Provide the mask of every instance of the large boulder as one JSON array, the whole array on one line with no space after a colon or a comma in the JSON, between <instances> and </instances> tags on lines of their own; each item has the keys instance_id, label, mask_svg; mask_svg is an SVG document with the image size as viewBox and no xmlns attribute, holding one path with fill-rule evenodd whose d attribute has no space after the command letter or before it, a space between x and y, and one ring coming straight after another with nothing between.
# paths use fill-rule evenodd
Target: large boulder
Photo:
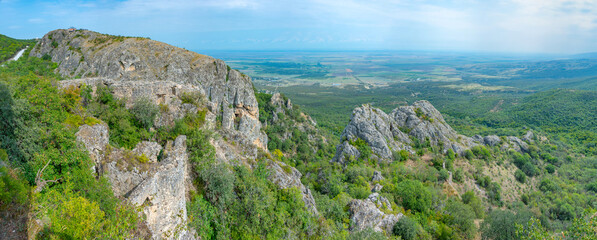
<instances>
[{"instance_id":1,"label":"large boulder","mask_svg":"<svg viewBox=\"0 0 597 240\"><path fill-rule=\"evenodd\" d=\"M354 199L349 204L349 210L351 214L351 231L361 231L370 228L378 232L384 232L389 235L391 232L394 225L404 215L400 213L396 214L389 214L385 213L380 209L386 208L385 210L391 211L390 203L385 197L381 197L378 193L373 193L366 200Z\"/></svg>"},{"instance_id":2,"label":"large boulder","mask_svg":"<svg viewBox=\"0 0 597 240\"><path fill-rule=\"evenodd\" d=\"M499 137L496 135L490 135L483 138L484 142L484 144L492 147L495 146L497 146L501 141L500 137Z\"/></svg>"}]
</instances>

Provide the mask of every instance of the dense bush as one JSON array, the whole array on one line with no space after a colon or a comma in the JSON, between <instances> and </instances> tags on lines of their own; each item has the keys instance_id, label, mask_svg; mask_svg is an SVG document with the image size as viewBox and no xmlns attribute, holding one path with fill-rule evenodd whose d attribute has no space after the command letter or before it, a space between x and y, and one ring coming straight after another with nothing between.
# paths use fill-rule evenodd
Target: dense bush
<instances>
[{"instance_id":1,"label":"dense bush","mask_svg":"<svg viewBox=\"0 0 597 240\"><path fill-rule=\"evenodd\" d=\"M522 171L519 169L517 169L514 174L515 177L517 181L519 181L521 183L525 183L526 181L526 174Z\"/></svg>"},{"instance_id":2,"label":"dense bush","mask_svg":"<svg viewBox=\"0 0 597 240\"><path fill-rule=\"evenodd\" d=\"M475 195L473 191L466 191L462 196L462 202L470 206L473 210L477 219L480 219L484 217L485 211L483 204L480 198Z\"/></svg>"},{"instance_id":3,"label":"dense bush","mask_svg":"<svg viewBox=\"0 0 597 240\"><path fill-rule=\"evenodd\" d=\"M400 218L393 227L393 234L400 237L405 240L413 240L416 238L417 234L417 223L410 218L405 216L405 217Z\"/></svg>"},{"instance_id":4,"label":"dense bush","mask_svg":"<svg viewBox=\"0 0 597 240\"><path fill-rule=\"evenodd\" d=\"M457 231L460 235L467 239L473 239L476 234L476 227L474 221L475 217L475 213L472 208L472 207L459 201L448 201L445 209L450 217L447 222L451 224Z\"/></svg>"},{"instance_id":5,"label":"dense bush","mask_svg":"<svg viewBox=\"0 0 597 240\"><path fill-rule=\"evenodd\" d=\"M397 195L400 197L402 206L403 206L407 209L409 209L420 212L425 212L429 210L431 206L432 196L431 192L419 181L415 180L404 180L396 185Z\"/></svg>"},{"instance_id":6,"label":"dense bush","mask_svg":"<svg viewBox=\"0 0 597 240\"><path fill-rule=\"evenodd\" d=\"M153 127L154 121L159 111L158 106L153 103L150 99L146 98L138 98L134 103L130 110L130 111L138 122L147 130Z\"/></svg>"},{"instance_id":7,"label":"dense bush","mask_svg":"<svg viewBox=\"0 0 597 240\"><path fill-rule=\"evenodd\" d=\"M205 196L208 201L220 209L229 204L234 198L234 194L233 190L235 178L228 168L223 164L213 164L204 167L199 174L201 178L205 191Z\"/></svg>"}]
</instances>

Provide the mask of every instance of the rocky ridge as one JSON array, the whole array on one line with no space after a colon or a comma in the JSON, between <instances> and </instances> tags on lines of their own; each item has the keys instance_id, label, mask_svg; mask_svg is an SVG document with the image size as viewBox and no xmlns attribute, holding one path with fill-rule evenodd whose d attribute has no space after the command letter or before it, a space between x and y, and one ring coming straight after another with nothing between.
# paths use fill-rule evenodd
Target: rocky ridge
<instances>
[{"instance_id":1,"label":"rocky ridge","mask_svg":"<svg viewBox=\"0 0 597 240\"><path fill-rule=\"evenodd\" d=\"M205 97L209 111L215 115L222 117L222 128L227 132L239 134L251 144L264 149L267 144L267 137L261 131L258 108L251 80L248 76L230 68L221 60L189 51L149 39L112 36L84 30L71 32L61 29L47 33L31 51L30 56L41 57L47 56L54 62L58 63L58 73L67 78L81 77L84 79L70 80L69 84L80 84L85 83L91 86L98 83L111 86L115 94L121 98L126 98L129 105L139 97L151 98L156 104L161 104L169 107L175 118L181 116L183 111L177 111L181 108L187 110L188 105L175 103L183 92L196 92ZM170 114L157 121L160 124L167 124L173 121Z\"/></svg>"},{"instance_id":2,"label":"rocky ridge","mask_svg":"<svg viewBox=\"0 0 597 240\"><path fill-rule=\"evenodd\" d=\"M503 150L514 150L520 152L528 152L528 144L524 141L517 137L509 136L501 138L495 135L483 137L478 135L471 138L457 133L444 119L440 112L427 101L416 101L410 106L402 106L395 109L389 114L367 104L354 109L351 119L342 134L342 143L337 146L336 154L331 161L345 163L349 157L357 159L362 155L354 144L357 139L363 139L372 150L372 159L380 161L395 161L393 152L404 150L414 153L413 148L415 141L422 143L428 142L432 146L439 146L444 152L451 148L455 153L462 155L465 150L477 145L498 146ZM532 131L524 135L528 142L533 136Z\"/></svg>"}]
</instances>

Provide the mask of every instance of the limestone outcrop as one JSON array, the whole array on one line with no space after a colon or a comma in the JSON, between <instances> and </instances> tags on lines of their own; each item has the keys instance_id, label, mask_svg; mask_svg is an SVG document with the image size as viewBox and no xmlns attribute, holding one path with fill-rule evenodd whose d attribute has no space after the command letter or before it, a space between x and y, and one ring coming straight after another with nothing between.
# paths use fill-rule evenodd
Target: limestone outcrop
<instances>
[{"instance_id":1,"label":"limestone outcrop","mask_svg":"<svg viewBox=\"0 0 597 240\"><path fill-rule=\"evenodd\" d=\"M444 150L452 149L457 153L461 153L465 150L476 144L473 139L456 133L445 121L440 113L428 101L417 101L411 106L404 106L394 109L389 115L381 110L367 105L356 108L353 112L350 122L345 129L342 135L343 142L337 148L336 154L333 161L344 163L347 157L353 156L357 160L361 153L355 148L353 143L358 139L364 140L371 149L373 154L372 158L378 160L389 161L393 161L393 152L401 150L406 150L412 152L413 139L422 143L427 141L432 145L437 146L441 145Z\"/></svg>"},{"instance_id":2,"label":"limestone outcrop","mask_svg":"<svg viewBox=\"0 0 597 240\"><path fill-rule=\"evenodd\" d=\"M91 158L95 163L94 170L95 171L97 164L98 166L103 158L103 155L109 143L109 135L108 128L107 124L103 123L92 125L84 125L80 126L76 135L77 141L81 143L87 149L89 154Z\"/></svg>"},{"instance_id":3,"label":"limestone outcrop","mask_svg":"<svg viewBox=\"0 0 597 240\"><path fill-rule=\"evenodd\" d=\"M163 150L163 159L159 162L157 158L162 148L157 142L141 142L132 150L120 149L110 146L108 141L109 137L108 128L105 122L91 126L87 125L81 126L76 134L78 141L85 147L96 164L98 174L106 176L110 180L115 196L119 197L141 207L146 217L145 223L149 230L152 239L194 239L193 235L189 233L186 227L187 218L186 209L186 197L188 177L188 157L186 151L186 136L178 136L174 142L168 142Z\"/></svg>"},{"instance_id":4,"label":"limestone outcrop","mask_svg":"<svg viewBox=\"0 0 597 240\"><path fill-rule=\"evenodd\" d=\"M421 142L429 141L431 145L442 146L444 150L451 149L457 153L461 153L468 148L475 145L470 137L459 135L450 125L446 123L440 112L430 103L427 101L423 100L415 102L410 106L403 106L393 110L391 114L397 123L400 129L404 130L408 135L417 139Z\"/></svg>"},{"instance_id":5,"label":"limestone outcrop","mask_svg":"<svg viewBox=\"0 0 597 240\"><path fill-rule=\"evenodd\" d=\"M307 209L312 213L317 215L319 214L316 207L315 201L310 190L303 185L300 179L302 175L296 168L286 165L285 163L271 161L268 167L271 171L270 180L277 185L282 189L292 188L293 187L299 190L303 196L303 200Z\"/></svg>"},{"instance_id":6,"label":"limestone outcrop","mask_svg":"<svg viewBox=\"0 0 597 240\"><path fill-rule=\"evenodd\" d=\"M347 157L353 156L357 160L361 153L351 144L359 139L363 139L370 146L375 158L383 160L392 160L392 151L405 150L411 150L410 144L411 140L404 132L400 131L398 123L391 117L380 109L374 108L368 105L364 105L355 109L352 114L350 123L345 128L341 137L344 142L337 147L336 155L332 161L345 162Z\"/></svg>"},{"instance_id":7,"label":"limestone outcrop","mask_svg":"<svg viewBox=\"0 0 597 240\"><path fill-rule=\"evenodd\" d=\"M98 81L111 86L116 97L128 99L127 106L140 97L147 97L164 106L172 114L165 114L157 120L158 126L171 123L175 119L184 116L185 111L194 111L193 107L179 102L182 92L196 92L205 97L210 111L217 116L222 116L222 129L243 134L247 144L253 144L263 149L267 147L267 136L261 132L258 107L251 79L247 76L230 68L221 60L199 54L163 43L144 38L110 36L90 31L82 30L71 32L62 29L49 32L36 44L29 56L41 57L46 56L58 64L57 72L68 78L81 77L85 79L74 80L69 83L87 83L91 86Z\"/></svg>"},{"instance_id":8,"label":"limestone outcrop","mask_svg":"<svg viewBox=\"0 0 597 240\"><path fill-rule=\"evenodd\" d=\"M384 213L381 209L388 211L392 211L390 203L386 198L381 196L377 193L372 193L368 198L363 200L357 199L352 200L349 204L349 210L351 214L351 231L361 231L370 228L378 232L384 232L388 234L391 234L394 224L404 215L400 213L392 214Z\"/></svg>"},{"instance_id":9,"label":"limestone outcrop","mask_svg":"<svg viewBox=\"0 0 597 240\"><path fill-rule=\"evenodd\" d=\"M146 222L148 227L152 234L152 239L195 239L186 229L187 218L185 194L185 182L188 165L187 163L188 157L186 151L186 136L183 135L176 138L174 142L169 142L165 149L165 158L160 163L154 174L147 178L132 190L128 198L130 202L138 206L143 206L143 211L146 216Z\"/></svg>"}]
</instances>

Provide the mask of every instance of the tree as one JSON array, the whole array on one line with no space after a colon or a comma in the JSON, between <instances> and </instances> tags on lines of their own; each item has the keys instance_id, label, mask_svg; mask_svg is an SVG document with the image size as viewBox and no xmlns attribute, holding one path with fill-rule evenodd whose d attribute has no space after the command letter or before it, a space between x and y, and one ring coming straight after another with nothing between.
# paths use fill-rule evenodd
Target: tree
<instances>
[{"instance_id":1,"label":"tree","mask_svg":"<svg viewBox=\"0 0 597 240\"><path fill-rule=\"evenodd\" d=\"M517 181L519 181L521 183L525 183L526 179L526 174L522 171L519 169L517 169L514 174Z\"/></svg>"}]
</instances>

